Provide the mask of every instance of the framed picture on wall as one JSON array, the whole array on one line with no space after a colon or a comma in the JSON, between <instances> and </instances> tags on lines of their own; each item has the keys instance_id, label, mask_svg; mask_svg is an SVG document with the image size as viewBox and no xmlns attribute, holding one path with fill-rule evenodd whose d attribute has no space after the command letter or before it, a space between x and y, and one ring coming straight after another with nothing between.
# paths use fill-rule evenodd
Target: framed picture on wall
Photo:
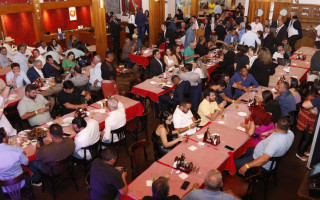
<instances>
[{"instance_id":1,"label":"framed picture on wall","mask_svg":"<svg viewBox=\"0 0 320 200\"><path fill-rule=\"evenodd\" d=\"M142 8L142 0L121 0L122 11L122 15L124 16L128 15L130 11L138 10L137 11L141 8Z\"/></svg>"}]
</instances>

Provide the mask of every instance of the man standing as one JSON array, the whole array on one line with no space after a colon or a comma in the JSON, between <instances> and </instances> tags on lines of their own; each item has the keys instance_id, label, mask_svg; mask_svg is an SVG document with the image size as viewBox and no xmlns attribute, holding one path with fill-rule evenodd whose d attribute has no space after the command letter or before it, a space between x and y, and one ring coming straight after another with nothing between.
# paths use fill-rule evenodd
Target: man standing
<instances>
[{"instance_id":1,"label":"man standing","mask_svg":"<svg viewBox=\"0 0 320 200\"><path fill-rule=\"evenodd\" d=\"M221 4L220 1L219 1L214 8L213 13L217 15L217 14L221 14L222 12L222 8L220 4Z\"/></svg>"},{"instance_id":2,"label":"man standing","mask_svg":"<svg viewBox=\"0 0 320 200\"><path fill-rule=\"evenodd\" d=\"M220 114L223 112L224 108L226 105L226 101L224 101L218 105L216 101L217 95L215 91L211 88L207 88L204 92L203 96L204 98L202 102L200 104L198 109L198 113L201 118L201 122L200 122L199 126L203 126L207 124L209 122L215 120L218 116Z\"/></svg>"},{"instance_id":3,"label":"man standing","mask_svg":"<svg viewBox=\"0 0 320 200\"><path fill-rule=\"evenodd\" d=\"M256 17L254 22L253 22L250 24L252 29L253 34L254 33L258 33L256 32L261 31L263 32L263 26L260 22L260 18L258 17Z\"/></svg>"},{"instance_id":4,"label":"man standing","mask_svg":"<svg viewBox=\"0 0 320 200\"><path fill-rule=\"evenodd\" d=\"M183 62L188 63L193 61L195 57L199 57L199 55L197 54L195 54L194 49L195 49L197 44L196 41L191 41L189 45L189 46L186 47L184 51L184 59L185 61Z\"/></svg>"},{"instance_id":5,"label":"man standing","mask_svg":"<svg viewBox=\"0 0 320 200\"><path fill-rule=\"evenodd\" d=\"M202 22L201 22L199 27L200 28L195 31L196 41L199 42L199 38L204 36L205 34L205 24Z\"/></svg>"},{"instance_id":6,"label":"man standing","mask_svg":"<svg viewBox=\"0 0 320 200\"><path fill-rule=\"evenodd\" d=\"M292 49L292 55L295 51L295 45L297 40L302 39L302 31L301 24L296 15L294 15L291 20L288 27L288 34L289 44Z\"/></svg>"},{"instance_id":7,"label":"man standing","mask_svg":"<svg viewBox=\"0 0 320 200\"><path fill-rule=\"evenodd\" d=\"M18 45L17 49L17 53L13 56L12 61L13 62L18 63L21 69L24 73L27 73L29 67L28 66L28 59L26 55L25 56L26 48L24 45Z\"/></svg>"},{"instance_id":8,"label":"man standing","mask_svg":"<svg viewBox=\"0 0 320 200\"><path fill-rule=\"evenodd\" d=\"M188 47L191 42L196 40L195 35L196 25L195 23L190 23L190 26L186 32L185 37L184 47Z\"/></svg>"},{"instance_id":9,"label":"man standing","mask_svg":"<svg viewBox=\"0 0 320 200\"><path fill-rule=\"evenodd\" d=\"M101 158L96 158L93 162L91 168L90 183L92 190L90 193L90 198L97 200L116 199L120 199L120 194L125 195L128 193L128 188L126 180L127 171L122 167L113 167L117 159L117 154L116 150L109 148L105 148L101 153Z\"/></svg>"},{"instance_id":10,"label":"man standing","mask_svg":"<svg viewBox=\"0 0 320 200\"><path fill-rule=\"evenodd\" d=\"M204 182L205 188L203 189L195 189L193 190L188 194L181 199L184 200L189 200L208 199L235 200L239 199L230 194L221 191L220 189L223 185L221 173L217 170L216 169L212 169L206 174Z\"/></svg>"},{"instance_id":11,"label":"man standing","mask_svg":"<svg viewBox=\"0 0 320 200\"><path fill-rule=\"evenodd\" d=\"M44 80L44 76L42 70L42 65L43 67L42 61L38 60L37 59L34 63L34 66L30 68L27 72L27 75L29 79L31 82L32 83L38 79L39 77L42 80Z\"/></svg>"},{"instance_id":12,"label":"man standing","mask_svg":"<svg viewBox=\"0 0 320 200\"><path fill-rule=\"evenodd\" d=\"M139 42L142 45L139 39L137 42L137 45L135 42L134 46L130 45L132 44L129 38L126 38L125 41L124 45L122 49L122 57L121 57L123 62L125 62L129 64L128 68L130 69L134 69L133 68L136 63L135 63L129 58L129 54L133 53L134 48L137 46L139 46ZM132 35L133 38L136 37L136 40L138 36L135 34ZM133 40L132 42L134 42Z\"/></svg>"},{"instance_id":13,"label":"man standing","mask_svg":"<svg viewBox=\"0 0 320 200\"><path fill-rule=\"evenodd\" d=\"M234 43L238 43L239 41L238 36L236 34L236 30L235 28L228 33L230 34L227 34L224 40L224 42L228 44L229 45Z\"/></svg>"},{"instance_id":14,"label":"man standing","mask_svg":"<svg viewBox=\"0 0 320 200\"><path fill-rule=\"evenodd\" d=\"M281 20L283 25L283 19L281 15L279 15L277 19L277 20L272 22L271 27L277 28L280 27L279 23Z\"/></svg>"},{"instance_id":15,"label":"man standing","mask_svg":"<svg viewBox=\"0 0 320 200\"><path fill-rule=\"evenodd\" d=\"M288 35L287 28L284 24L282 18L281 20L277 21L278 22L277 24L278 26L276 30L277 34L277 41L278 45L280 42L281 44L284 39L287 39Z\"/></svg>"},{"instance_id":16,"label":"man standing","mask_svg":"<svg viewBox=\"0 0 320 200\"><path fill-rule=\"evenodd\" d=\"M13 81L13 85L17 88L19 88L27 84L31 83L25 72L21 71L20 66L18 63L12 63L11 66L12 71L8 72L6 75L6 82Z\"/></svg>"},{"instance_id":17,"label":"man standing","mask_svg":"<svg viewBox=\"0 0 320 200\"><path fill-rule=\"evenodd\" d=\"M169 24L168 29L172 30L174 33L178 30L177 27L178 20L177 17L174 17L171 23Z\"/></svg>"},{"instance_id":18,"label":"man standing","mask_svg":"<svg viewBox=\"0 0 320 200\"><path fill-rule=\"evenodd\" d=\"M261 42L257 35L257 34L252 31L251 32L251 27L252 26L248 25L246 27L246 32L241 38L240 44L246 45L250 47L251 46L255 47L257 42L257 46L255 54L257 54L258 53L260 48Z\"/></svg>"},{"instance_id":19,"label":"man standing","mask_svg":"<svg viewBox=\"0 0 320 200\"><path fill-rule=\"evenodd\" d=\"M84 90L82 90L76 87L74 87L74 84L69 80L68 80L63 83L63 90L59 92L58 96L58 100L61 106L61 115L64 115L74 111L79 108L86 108L87 106L87 104L83 102L81 96L84 96L86 101L91 99L90 93Z\"/></svg>"},{"instance_id":20,"label":"man standing","mask_svg":"<svg viewBox=\"0 0 320 200\"><path fill-rule=\"evenodd\" d=\"M157 44L157 47L159 47L161 43L165 43L166 45L167 46L171 44L171 46L174 42L174 33L171 29L167 29L167 25L165 23L161 24L161 26L162 34L160 39Z\"/></svg>"},{"instance_id":21,"label":"man standing","mask_svg":"<svg viewBox=\"0 0 320 200\"><path fill-rule=\"evenodd\" d=\"M154 49L156 50L153 50L153 57L150 63L150 69L149 78L151 78L155 76L158 76L164 72L165 72L166 66L164 62L161 58L161 55L158 49Z\"/></svg>"},{"instance_id":22,"label":"man standing","mask_svg":"<svg viewBox=\"0 0 320 200\"><path fill-rule=\"evenodd\" d=\"M144 42L145 26L145 24L148 20L146 16L143 12L143 9L141 8L140 7L139 12L136 16L135 21L135 23L138 27L138 32L139 38L141 41L143 45Z\"/></svg>"},{"instance_id":23,"label":"man standing","mask_svg":"<svg viewBox=\"0 0 320 200\"><path fill-rule=\"evenodd\" d=\"M103 132L101 132L102 142L109 143L111 143L112 136L111 131L114 130L118 129L122 127L126 124L126 117L125 110L123 104L113 97L112 97L110 98L109 98L107 104L108 102L109 115L105 120L105 128ZM124 138L118 138L116 134L114 134L113 137L113 142L118 142L119 140Z\"/></svg>"},{"instance_id":24,"label":"man standing","mask_svg":"<svg viewBox=\"0 0 320 200\"><path fill-rule=\"evenodd\" d=\"M187 95L190 91L191 86L189 81L182 81L178 75L174 75L171 79L173 84L176 86L172 93L159 96L159 102L158 107L159 111L163 111L163 105L171 105L175 106L179 104L179 102L183 100L185 96L186 93Z\"/></svg>"},{"instance_id":25,"label":"man standing","mask_svg":"<svg viewBox=\"0 0 320 200\"><path fill-rule=\"evenodd\" d=\"M72 126L74 130L77 134L74 139L75 146L75 150L73 154L73 156L77 158L82 159L84 158L84 151L82 148L90 146L94 144L100 139L99 124L96 120L92 119L89 119L87 123L81 116L77 116L79 117L75 117L72 121ZM90 153L87 149L86 155L86 159L89 160L92 158Z\"/></svg>"},{"instance_id":26,"label":"man standing","mask_svg":"<svg viewBox=\"0 0 320 200\"><path fill-rule=\"evenodd\" d=\"M117 18L116 14L113 14L112 19L110 22L110 27L111 37L113 38L114 46L114 52L117 56L120 61L120 32L122 29L120 24Z\"/></svg>"},{"instance_id":27,"label":"man standing","mask_svg":"<svg viewBox=\"0 0 320 200\"><path fill-rule=\"evenodd\" d=\"M199 121L196 120L191 111L191 102L187 100L184 99L180 101L179 106L177 106L174 112L173 117L173 121L174 127L177 132L179 135L180 136L189 135L193 135L197 130L197 128Z\"/></svg>"},{"instance_id":28,"label":"man standing","mask_svg":"<svg viewBox=\"0 0 320 200\"><path fill-rule=\"evenodd\" d=\"M92 61L92 64L90 68L90 76L89 83L90 91L99 91L101 88L102 77L101 76L101 57L99 55L95 55Z\"/></svg>"},{"instance_id":29,"label":"man standing","mask_svg":"<svg viewBox=\"0 0 320 200\"><path fill-rule=\"evenodd\" d=\"M47 61L43 67L42 71L44 75L45 78L54 77L57 75L55 74L59 74L61 70L61 68L58 64L53 58L51 55L47 55L46 57L46 61Z\"/></svg>"},{"instance_id":30,"label":"man standing","mask_svg":"<svg viewBox=\"0 0 320 200\"><path fill-rule=\"evenodd\" d=\"M289 90L289 84L286 82L281 82L283 83L279 83L276 87L277 92L279 93L279 96L276 97L276 99L280 105L281 109L281 116L286 117L287 117L289 112L292 111L296 110L296 105L295 100L292 94Z\"/></svg>"},{"instance_id":31,"label":"man standing","mask_svg":"<svg viewBox=\"0 0 320 200\"><path fill-rule=\"evenodd\" d=\"M235 164L236 168L241 175L246 175L250 174L250 169L256 167L261 167L265 170L269 171L271 167L271 163L270 159L273 157L280 157L284 155L288 151L292 144L294 139L293 131L289 130L290 126L290 120L286 117L280 117L275 126L275 129L273 133L265 139L258 143L255 148L252 147L248 148L246 152L241 159L235 160Z\"/></svg>"},{"instance_id":32,"label":"man standing","mask_svg":"<svg viewBox=\"0 0 320 200\"><path fill-rule=\"evenodd\" d=\"M17 108L20 116L22 120L24 120L28 119L30 126L33 127L46 123L52 120L49 110L51 105L50 104L42 95L38 94L37 93L37 87L33 84L28 84L25 89L25 95L21 100L19 103Z\"/></svg>"},{"instance_id":33,"label":"man standing","mask_svg":"<svg viewBox=\"0 0 320 200\"><path fill-rule=\"evenodd\" d=\"M10 63L9 59L7 57L7 49L4 47L0 47L0 66L3 67L8 67Z\"/></svg>"}]
</instances>

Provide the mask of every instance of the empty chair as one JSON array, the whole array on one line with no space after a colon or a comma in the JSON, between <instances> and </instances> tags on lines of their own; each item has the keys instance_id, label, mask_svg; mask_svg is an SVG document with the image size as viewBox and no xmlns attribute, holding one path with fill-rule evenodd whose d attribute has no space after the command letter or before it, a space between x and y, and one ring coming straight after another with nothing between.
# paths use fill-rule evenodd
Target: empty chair
<instances>
[{"instance_id":1,"label":"empty chair","mask_svg":"<svg viewBox=\"0 0 320 200\"><path fill-rule=\"evenodd\" d=\"M129 149L129 152L131 163L132 176L132 180L136 177L138 176L144 171L151 165L151 163L148 159L147 153L146 152L146 148L150 146L150 142L144 139L143 139L131 145Z\"/></svg>"},{"instance_id":2,"label":"empty chair","mask_svg":"<svg viewBox=\"0 0 320 200\"><path fill-rule=\"evenodd\" d=\"M129 154L128 151L127 143L126 138L126 125L123 125L125 126L118 128L120 129L112 130L111 133L111 141L112 142L108 143L101 142L102 147L110 146L114 146L118 149L121 144L124 144L127 154ZM116 134L119 140L116 142L114 142L114 137Z\"/></svg>"},{"instance_id":3,"label":"empty chair","mask_svg":"<svg viewBox=\"0 0 320 200\"><path fill-rule=\"evenodd\" d=\"M127 132L131 134L135 139L137 141L140 135L144 132L145 132L146 139L148 140L148 132L147 128L148 122L148 110L146 109L145 108L144 113L142 116L138 116L128 122L126 126Z\"/></svg>"}]
</instances>

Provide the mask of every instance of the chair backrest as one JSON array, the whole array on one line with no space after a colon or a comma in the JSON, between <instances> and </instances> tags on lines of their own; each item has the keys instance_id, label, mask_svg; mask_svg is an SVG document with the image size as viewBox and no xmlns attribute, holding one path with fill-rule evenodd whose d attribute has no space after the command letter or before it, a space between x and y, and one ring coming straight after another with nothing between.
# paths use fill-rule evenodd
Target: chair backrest
<instances>
[{"instance_id":1,"label":"chair backrest","mask_svg":"<svg viewBox=\"0 0 320 200\"><path fill-rule=\"evenodd\" d=\"M270 166L269 171L276 171L279 165L279 163L283 157L283 156L279 157L274 157L270 158L269 162L270 161L271 161L271 165Z\"/></svg>"},{"instance_id":2,"label":"chair backrest","mask_svg":"<svg viewBox=\"0 0 320 200\"><path fill-rule=\"evenodd\" d=\"M19 200L21 199L21 195L20 190L22 185L22 181L25 180L25 184L27 184L27 178L29 175L27 171L25 171L18 176L11 179L4 180L0 180L0 190L4 189L9 195L11 199L15 200Z\"/></svg>"},{"instance_id":3,"label":"chair backrest","mask_svg":"<svg viewBox=\"0 0 320 200\"><path fill-rule=\"evenodd\" d=\"M95 159L95 158L99 157L100 153L99 151L100 149L100 145L101 143L99 139L95 144L85 147L81 148L84 150L84 158L82 159L87 160L87 149L90 152L91 156L91 160Z\"/></svg>"},{"instance_id":4,"label":"chair backrest","mask_svg":"<svg viewBox=\"0 0 320 200\"><path fill-rule=\"evenodd\" d=\"M150 142L144 139L143 139L131 145L129 149L129 154L130 156L132 173L136 176L143 172L143 171L149 167L146 161L147 159L146 147L148 147L150 146Z\"/></svg>"},{"instance_id":5,"label":"chair backrest","mask_svg":"<svg viewBox=\"0 0 320 200\"><path fill-rule=\"evenodd\" d=\"M85 182L85 186L89 195L90 198L90 193L92 189L90 183L90 170L85 177L84 182Z\"/></svg>"},{"instance_id":6,"label":"chair backrest","mask_svg":"<svg viewBox=\"0 0 320 200\"><path fill-rule=\"evenodd\" d=\"M119 141L125 138L126 126L125 124L124 126L117 129L111 131L112 139L111 138L111 143L113 143L113 136L115 133L118 137Z\"/></svg>"},{"instance_id":7,"label":"chair backrest","mask_svg":"<svg viewBox=\"0 0 320 200\"><path fill-rule=\"evenodd\" d=\"M143 131L146 129L147 129L148 121L148 112L143 112L145 113L141 116L137 116L136 118L137 122L137 129L142 132Z\"/></svg>"},{"instance_id":8,"label":"chair backrest","mask_svg":"<svg viewBox=\"0 0 320 200\"><path fill-rule=\"evenodd\" d=\"M67 157L65 158L57 161L45 163L45 165L49 170L50 168L49 175L52 176L60 174L67 174L71 173L71 170L70 157Z\"/></svg>"}]
</instances>

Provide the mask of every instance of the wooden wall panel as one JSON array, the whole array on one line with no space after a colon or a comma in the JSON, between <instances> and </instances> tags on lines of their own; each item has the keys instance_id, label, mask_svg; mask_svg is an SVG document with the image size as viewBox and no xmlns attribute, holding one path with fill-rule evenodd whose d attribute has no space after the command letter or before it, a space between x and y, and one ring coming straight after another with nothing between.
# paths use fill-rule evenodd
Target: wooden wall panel
<instances>
[{"instance_id":1,"label":"wooden wall panel","mask_svg":"<svg viewBox=\"0 0 320 200\"><path fill-rule=\"evenodd\" d=\"M250 1L249 6L249 11L248 15L249 21L250 23L254 21L255 17L257 17L256 14L256 10L260 8L261 9L263 10L263 14L260 18L260 21L263 25L264 21L264 20L268 19L270 10L270 2L262 2Z\"/></svg>"},{"instance_id":2,"label":"wooden wall panel","mask_svg":"<svg viewBox=\"0 0 320 200\"><path fill-rule=\"evenodd\" d=\"M277 19L279 15L281 10L285 8L286 10L287 8L288 14L288 15L286 16L283 16L284 22L286 21L287 17L289 15L290 11L290 9L291 3L276 2L275 1L274 6L273 18L272 21L278 20Z\"/></svg>"},{"instance_id":3,"label":"wooden wall panel","mask_svg":"<svg viewBox=\"0 0 320 200\"><path fill-rule=\"evenodd\" d=\"M191 0L190 16L190 18L193 16L198 16L199 1L197 0Z\"/></svg>"},{"instance_id":4,"label":"wooden wall panel","mask_svg":"<svg viewBox=\"0 0 320 200\"><path fill-rule=\"evenodd\" d=\"M157 2L153 0L149 0L149 13L150 11L149 20L149 29L150 33L149 38L149 44L150 46L156 44L156 43L159 39L159 33L161 33L161 24L165 21L164 17L165 13L165 0L161 0L157 1Z\"/></svg>"}]
</instances>

